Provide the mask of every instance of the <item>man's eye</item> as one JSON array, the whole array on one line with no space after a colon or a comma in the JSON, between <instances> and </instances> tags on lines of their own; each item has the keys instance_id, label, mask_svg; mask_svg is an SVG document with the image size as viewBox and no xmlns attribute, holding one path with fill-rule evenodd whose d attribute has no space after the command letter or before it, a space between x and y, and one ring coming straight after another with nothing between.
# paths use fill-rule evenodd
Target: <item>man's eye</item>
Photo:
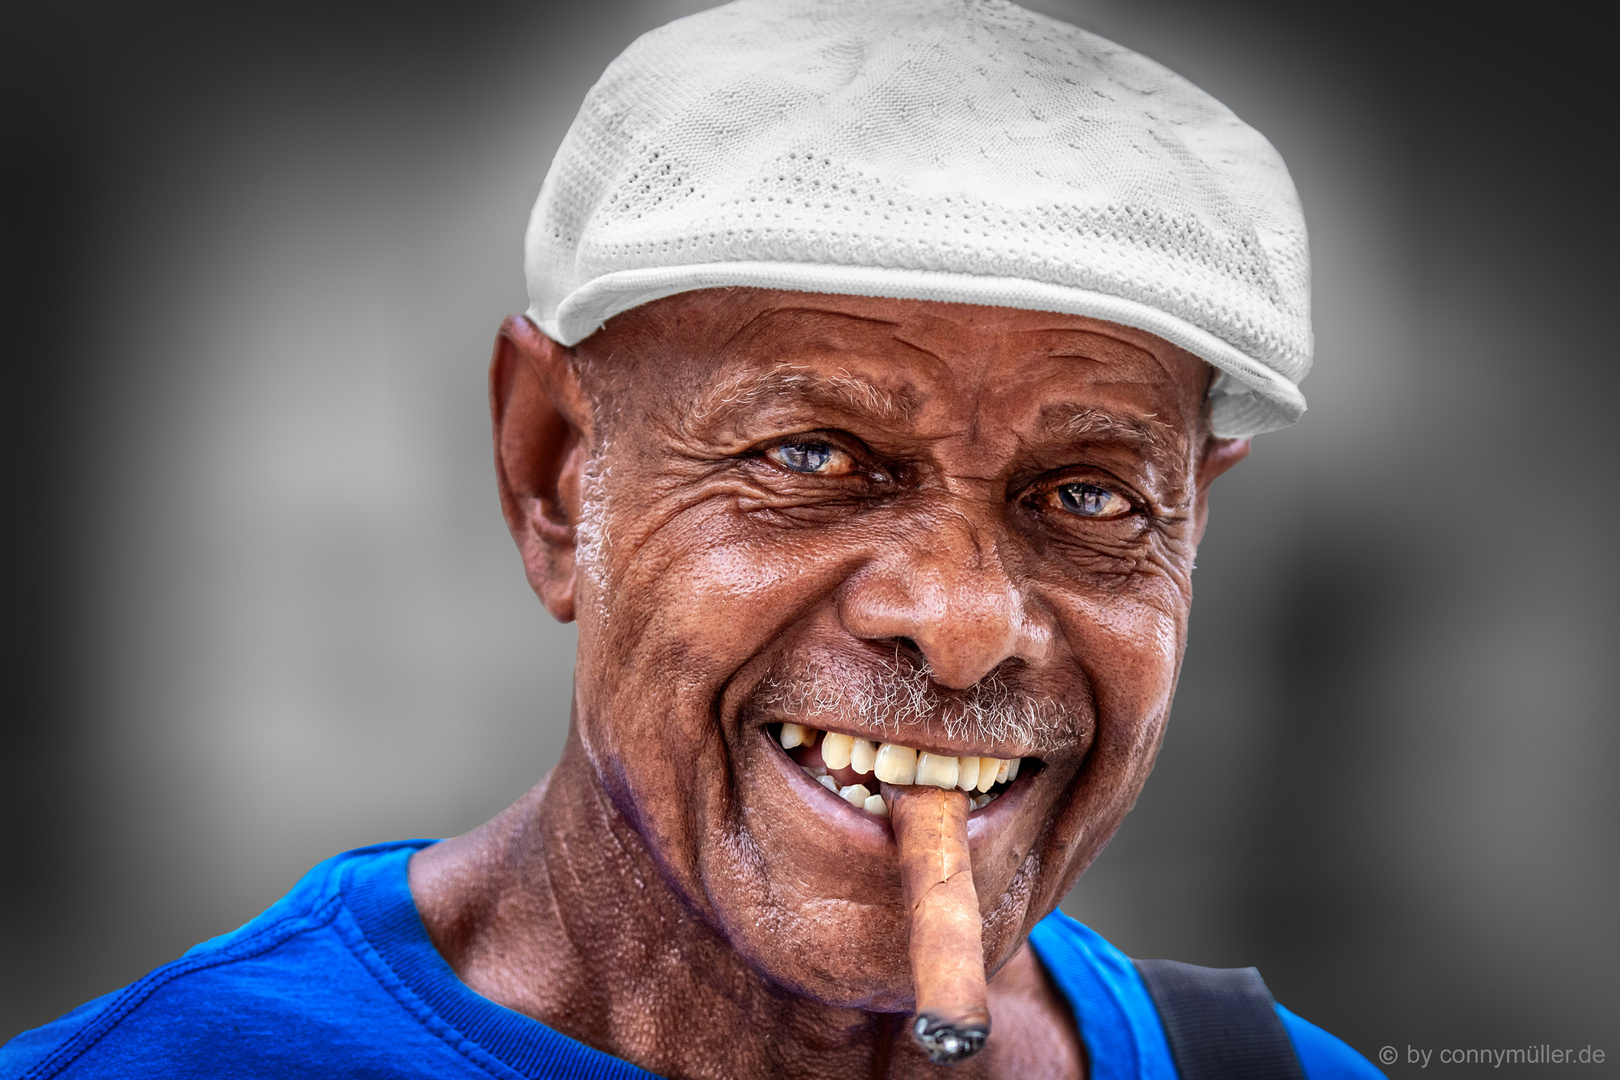
<instances>
[{"instance_id":1,"label":"man's eye","mask_svg":"<svg viewBox=\"0 0 1620 1080\"><path fill-rule=\"evenodd\" d=\"M1116 493L1092 484L1079 483L1060 486L1057 490L1059 500L1065 509L1082 517L1107 519L1123 516L1133 509L1129 501Z\"/></svg>"},{"instance_id":2,"label":"man's eye","mask_svg":"<svg viewBox=\"0 0 1620 1080\"><path fill-rule=\"evenodd\" d=\"M851 471L854 464L849 454L825 442L808 441L780 445L769 450L765 456L783 467L798 473L822 475L842 475Z\"/></svg>"}]
</instances>

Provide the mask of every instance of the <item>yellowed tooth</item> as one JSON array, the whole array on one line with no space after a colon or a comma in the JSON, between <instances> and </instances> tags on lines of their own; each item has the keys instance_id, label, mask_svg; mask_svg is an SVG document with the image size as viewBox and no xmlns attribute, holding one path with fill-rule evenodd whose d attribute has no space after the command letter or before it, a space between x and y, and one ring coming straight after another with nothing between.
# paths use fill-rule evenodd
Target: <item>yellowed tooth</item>
<instances>
[{"instance_id":1,"label":"yellowed tooth","mask_svg":"<svg viewBox=\"0 0 1620 1080\"><path fill-rule=\"evenodd\" d=\"M950 789L956 787L958 772L958 761L956 757L920 752L917 757L915 784Z\"/></svg>"},{"instance_id":2,"label":"yellowed tooth","mask_svg":"<svg viewBox=\"0 0 1620 1080\"><path fill-rule=\"evenodd\" d=\"M877 750L876 744L869 740L856 738L852 741L849 765L857 774L864 775L872 773Z\"/></svg>"},{"instance_id":3,"label":"yellowed tooth","mask_svg":"<svg viewBox=\"0 0 1620 1080\"><path fill-rule=\"evenodd\" d=\"M835 794L839 792L839 786L834 778L829 775L822 775L817 778L819 783Z\"/></svg>"},{"instance_id":4,"label":"yellowed tooth","mask_svg":"<svg viewBox=\"0 0 1620 1080\"><path fill-rule=\"evenodd\" d=\"M781 727L779 741L784 749L789 749L803 745L808 745L814 741L814 731L806 726L790 722L784 722Z\"/></svg>"},{"instance_id":5,"label":"yellowed tooth","mask_svg":"<svg viewBox=\"0 0 1620 1080\"><path fill-rule=\"evenodd\" d=\"M874 773L879 781L900 785L910 785L915 782L917 767L917 750L891 743L885 743L877 750L874 762Z\"/></svg>"},{"instance_id":6,"label":"yellowed tooth","mask_svg":"<svg viewBox=\"0 0 1620 1080\"><path fill-rule=\"evenodd\" d=\"M996 784L1006 780L1008 774L1009 764L1009 760L1003 759L999 761L998 772L996 779Z\"/></svg>"},{"instance_id":7,"label":"yellowed tooth","mask_svg":"<svg viewBox=\"0 0 1620 1080\"><path fill-rule=\"evenodd\" d=\"M865 803L872 793L864 785L856 784L839 789L838 794L847 802L859 808L863 808Z\"/></svg>"},{"instance_id":8,"label":"yellowed tooth","mask_svg":"<svg viewBox=\"0 0 1620 1080\"><path fill-rule=\"evenodd\" d=\"M1012 783L1018 775L1021 762L1020 758L1011 759L1005 779L1008 784Z\"/></svg>"},{"instance_id":9,"label":"yellowed tooth","mask_svg":"<svg viewBox=\"0 0 1620 1080\"><path fill-rule=\"evenodd\" d=\"M865 801L863 807L868 812L885 818L890 814L886 803L880 794L875 794L868 797Z\"/></svg>"},{"instance_id":10,"label":"yellowed tooth","mask_svg":"<svg viewBox=\"0 0 1620 1080\"><path fill-rule=\"evenodd\" d=\"M956 787L964 791L971 792L977 784L981 758L974 756L963 756L958 759L958 773Z\"/></svg>"},{"instance_id":11,"label":"yellowed tooth","mask_svg":"<svg viewBox=\"0 0 1620 1080\"><path fill-rule=\"evenodd\" d=\"M821 751L823 760L829 769L841 769L849 766L851 761L851 750L854 740L851 736L829 732L822 738Z\"/></svg>"},{"instance_id":12,"label":"yellowed tooth","mask_svg":"<svg viewBox=\"0 0 1620 1080\"><path fill-rule=\"evenodd\" d=\"M980 757L979 762L979 770L977 778L976 788L981 794L986 792L996 783L1000 770L1001 760L991 757Z\"/></svg>"}]
</instances>

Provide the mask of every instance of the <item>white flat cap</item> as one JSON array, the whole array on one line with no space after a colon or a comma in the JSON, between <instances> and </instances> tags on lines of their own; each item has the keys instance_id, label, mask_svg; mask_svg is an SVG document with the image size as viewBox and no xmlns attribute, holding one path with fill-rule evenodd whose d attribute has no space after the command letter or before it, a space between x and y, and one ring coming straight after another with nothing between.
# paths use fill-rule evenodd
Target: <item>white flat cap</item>
<instances>
[{"instance_id":1,"label":"white flat cap","mask_svg":"<svg viewBox=\"0 0 1620 1080\"><path fill-rule=\"evenodd\" d=\"M1244 437L1291 424L1306 408L1297 384L1310 368L1309 252L1302 211L1286 166L1267 140L1206 93L1154 62L1088 32L999 0L737 0L646 33L617 58L589 92L545 179L525 240L531 317L554 340L572 346L620 311L693 288L740 286L971 303L1070 313L1136 326L1181 346L1221 369L1211 395L1216 434Z\"/></svg>"}]
</instances>

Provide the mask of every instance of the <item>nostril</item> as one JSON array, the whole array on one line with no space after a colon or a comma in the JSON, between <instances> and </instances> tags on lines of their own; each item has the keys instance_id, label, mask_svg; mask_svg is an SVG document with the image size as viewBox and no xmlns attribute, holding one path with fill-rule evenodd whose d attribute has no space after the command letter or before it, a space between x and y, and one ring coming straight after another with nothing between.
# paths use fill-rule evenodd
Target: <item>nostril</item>
<instances>
[{"instance_id":1,"label":"nostril","mask_svg":"<svg viewBox=\"0 0 1620 1080\"><path fill-rule=\"evenodd\" d=\"M922 651L914 639L907 637L897 637L892 639L897 648L913 655L920 655Z\"/></svg>"}]
</instances>

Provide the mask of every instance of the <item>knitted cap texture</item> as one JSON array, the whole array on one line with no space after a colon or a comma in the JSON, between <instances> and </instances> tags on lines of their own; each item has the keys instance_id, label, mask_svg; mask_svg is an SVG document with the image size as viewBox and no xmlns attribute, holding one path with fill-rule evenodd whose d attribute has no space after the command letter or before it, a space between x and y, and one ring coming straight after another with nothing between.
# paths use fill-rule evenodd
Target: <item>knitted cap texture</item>
<instances>
[{"instance_id":1,"label":"knitted cap texture","mask_svg":"<svg viewBox=\"0 0 1620 1080\"><path fill-rule=\"evenodd\" d=\"M531 318L553 339L572 346L620 311L693 288L741 286L983 304L1084 315L1137 327L1184 347L1221 370L1211 391L1216 434L1244 437L1291 424L1306 408L1297 385L1311 367L1309 256L1304 219L1291 178L1276 149L1219 102L1159 64L1078 28L999 0L737 0L646 33L617 58L589 92L545 179L525 240Z\"/></svg>"}]
</instances>

